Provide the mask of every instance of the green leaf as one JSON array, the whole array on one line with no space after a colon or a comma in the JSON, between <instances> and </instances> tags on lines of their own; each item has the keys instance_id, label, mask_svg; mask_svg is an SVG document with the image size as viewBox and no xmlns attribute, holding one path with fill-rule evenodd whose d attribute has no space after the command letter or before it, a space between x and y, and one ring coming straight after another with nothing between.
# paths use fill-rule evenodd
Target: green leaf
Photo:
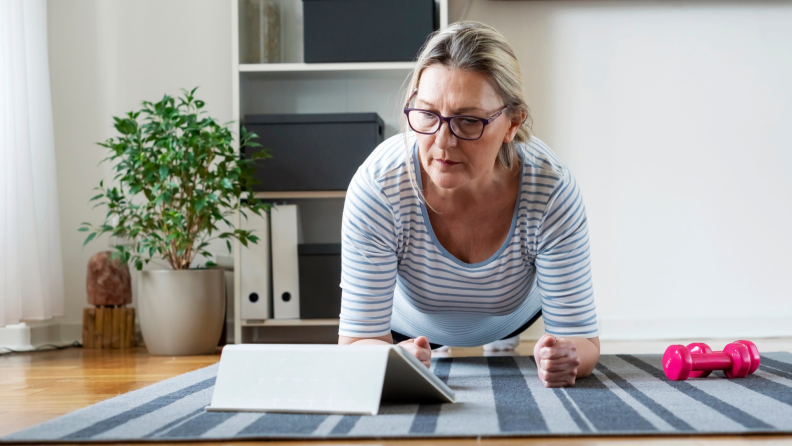
<instances>
[{"instance_id":1,"label":"green leaf","mask_svg":"<svg viewBox=\"0 0 792 446\"><path fill-rule=\"evenodd\" d=\"M97 234L98 233L92 232L94 233L89 234L83 244L83 247L89 242L95 238Z\"/></svg>"},{"instance_id":2,"label":"green leaf","mask_svg":"<svg viewBox=\"0 0 792 446\"><path fill-rule=\"evenodd\" d=\"M188 249L204 254L205 240L212 239L220 224L228 225L230 232L224 236L229 253L233 250L229 238L236 238L244 245L257 242L257 237L245 232L238 233L227 217L238 209L250 209L255 213L260 206L254 199L246 204L239 201L243 194L249 195L259 163L270 155L255 142L257 135L240 126L240 145L256 149L255 159L240 158L233 144L237 124L230 122L221 124L205 112L206 104L194 95L198 91L194 88L174 98L166 94L157 101L142 101L141 107L110 119L118 134L97 144L107 151L102 160L110 163L113 174L112 186L101 181L91 200L97 207L104 207L107 212L104 223L95 227L89 223L83 223L77 231L88 233L85 243L106 232L133 240L132 246L121 245L116 247L117 257L139 269L158 253L165 255L164 249L171 247L183 254ZM115 227L109 224L110 218L118 218Z\"/></svg>"}]
</instances>

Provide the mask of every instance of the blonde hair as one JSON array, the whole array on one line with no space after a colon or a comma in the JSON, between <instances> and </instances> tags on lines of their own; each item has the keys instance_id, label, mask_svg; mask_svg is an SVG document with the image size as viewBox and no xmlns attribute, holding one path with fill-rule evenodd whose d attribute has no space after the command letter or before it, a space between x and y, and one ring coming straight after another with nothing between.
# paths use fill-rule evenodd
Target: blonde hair
<instances>
[{"instance_id":1,"label":"blonde hair","mask_svg":"<svg viewBox=\"0 0 792 446\"><path fill-rule=\"evenodd\" d=\"M513 49L502 35L491 26L473 21L455 22L442 30L437 31L431 35L419 55L413 72L404 90L405 100L401 103L406 103L418 88L422 72L430 66L438 64L448 68L482 73L488 76L492 82L493 86L508 108L504 113L511 120L525 112L526 116L512 141L501 145L498 156L500 163L510 171L520 156L515 143L529 141L531 134L531 118L524 96L521 70ZM410 155L410 147L407 147L408 167L411 183L422 200L424 195L418 189ZM409 128L405 115L401 113L401 128L407 145L407 132Z\"/></svg>"}]
</instances>

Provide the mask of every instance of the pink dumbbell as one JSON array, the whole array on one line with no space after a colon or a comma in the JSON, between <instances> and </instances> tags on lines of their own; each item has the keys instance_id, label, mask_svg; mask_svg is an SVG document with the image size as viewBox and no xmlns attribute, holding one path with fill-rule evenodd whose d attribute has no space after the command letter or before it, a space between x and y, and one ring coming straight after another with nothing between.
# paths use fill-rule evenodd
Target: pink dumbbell
<instances>
[{"instance_id":1,"label":"pink dumbbell","mask_svg":"<svg viewBox=\"0 0 792 446\"><path fill-rule=\"evenodd\" d=\"M725 346L724 350L719 352L713 352L710 347L702 343L694 343L687 346L679 345L672 345L667 348L663 357L663 368L666 375L670 380L685 380L690 377L706 377L714 370L723 370L727 378L742 378L756 371L760 363L760 355L754 343L744 340L740 340Z\"/></svg>"}]
</instances>

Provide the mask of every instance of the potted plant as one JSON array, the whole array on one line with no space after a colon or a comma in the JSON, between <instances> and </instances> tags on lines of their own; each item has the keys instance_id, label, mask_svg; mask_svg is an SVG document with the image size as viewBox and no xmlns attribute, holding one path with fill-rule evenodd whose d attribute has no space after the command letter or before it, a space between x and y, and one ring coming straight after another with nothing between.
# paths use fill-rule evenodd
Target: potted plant
<instances>
[{"instance_id":1,"label":"potted plant","mask_svg":"<svg viewBox=\"0 0 792 446\"><path fill-rule=\"evenodd\" d=\"M212 239L224 239L230 254L232 238L244 245L258 242L258 237L249 231L235 228L228 217L238 210L247 219L246 210L260 216L271 206L256 199L251 189L256 159L270 157L264 149L248 160L239 156L233 146L231 123L221 124L205 114L203 101L195 99L193 89L177 99L166 95L158 103L142 102L143 108L114 119L119 136L98 144L111 152L103 161L114 162L115 186L106 186L101 181L96 195L90 200L108 208L105 220L99 227L84 222L79 230L89 233L83 246L97 236L107 233L127 242L116 244L113 256L133 265L140 272L138 302L142 334L149 352L156 355L179 355L214 353L222 330L225 312L224 271L208 260L204 265L194 265L199 254L207 258L213 257L206 249ZM154 256L161 256L172 269L140 271ZM250 140L256 136L241 127L240 146L260 146Z\"/></svg>"}]
</instances>

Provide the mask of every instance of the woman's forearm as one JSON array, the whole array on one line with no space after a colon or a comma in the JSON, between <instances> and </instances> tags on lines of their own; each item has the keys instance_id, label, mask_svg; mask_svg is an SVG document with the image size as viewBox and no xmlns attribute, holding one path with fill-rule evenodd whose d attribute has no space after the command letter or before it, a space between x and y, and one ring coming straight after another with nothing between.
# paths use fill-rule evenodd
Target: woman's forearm
<instances>
[{"instance_id":1,"label":"woman's forearm","mask_svg":"<svg viewBox=\"0 0 792 446\"><path fill-rule=\"evenodd\" d=\"M578 378L586 377L592 373L598 361L600 353L600 347L599 338L569 337L568 339L574 343L576 347L577 353L580 359L580 365L578 366L577 375Z\"/></svg>"},{"instance_id":2,"label":"woman's forearm","mask_svg":"<svg viewBox=\"0 0 792 446\"><path fill-rule=\"evenodd\" d=\"M389 334L383 336L374 338L358 338L342 336L339 336L338 344L343 345L369 345L386 344L388 345L393 344L392 336Z\"/></svg>"},{"instance_id":3,"label":"woman's forearm","mask_svg":"<svg viewBox=\"0 0 792 446\"><path fill-rule=\"evenodd\" d=\"M393 343L382 340L376 339L359 339L361 340L354 341L349 345L380 345L384 344L386 345L390 345Z\"/></svg>"}]
</instances>

